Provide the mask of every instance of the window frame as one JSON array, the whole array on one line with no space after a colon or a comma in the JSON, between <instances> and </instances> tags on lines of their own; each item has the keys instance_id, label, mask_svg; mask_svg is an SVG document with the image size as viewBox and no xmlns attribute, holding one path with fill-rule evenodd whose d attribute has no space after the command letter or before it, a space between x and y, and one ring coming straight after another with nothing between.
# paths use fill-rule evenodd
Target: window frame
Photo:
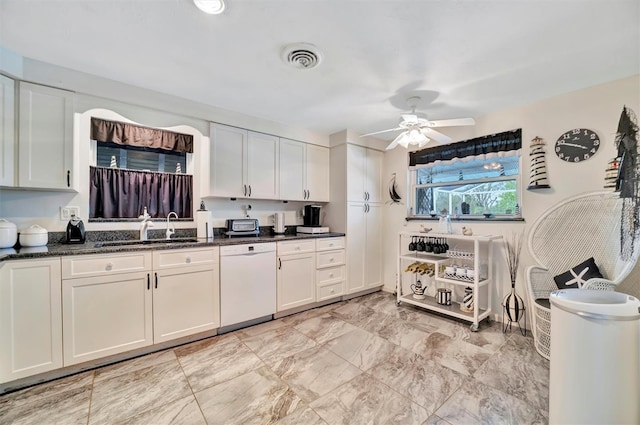
<instances>
[{"instance_id":1,"label":"window frame","mask_svg":"<svg viewBox=\"0 0 640 425\"><path fill-rule=\"evenodd\" d=\"M417 184L418 170L428 168L432 168L435 164L418 165L412 166L407 162L407 182L408 192L407 215L406 220L434 220L439 218L440 214L437 210L435 218L429 214L415 214L417 189L426 188L456 186L463 184L489 183L503 181L510 181L515 180L516 186L516 202L520 209L520 215L516 216L515 211L511 214L492 214L491 217L486 217L482 214L462 214L460 212L454 217L454 211L448 211L449 215L462 221L467 220L473 221L480 220L507 220L521 221L523 208L522 200L523 182L523 157L522 153L519 149L516 153L505 155L488 155L484 158L474 157L473 159L499 162L501 158L511 156L518 156L518 171L517 175L491 177L485 178L450 182ZM438 162L439 165L446 164L464 163L465 161L457 158L453 160Z\"/></svg>"}]
</instances>

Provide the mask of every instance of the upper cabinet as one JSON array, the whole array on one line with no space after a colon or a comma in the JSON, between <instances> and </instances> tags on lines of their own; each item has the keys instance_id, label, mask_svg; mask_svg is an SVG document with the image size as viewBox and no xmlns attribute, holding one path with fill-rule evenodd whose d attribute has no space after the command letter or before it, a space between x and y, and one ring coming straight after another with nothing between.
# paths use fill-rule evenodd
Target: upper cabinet
<instances>
[{"instance_id":1,"label":"upper cabinet","mask_svg":"<svg viewBox=\"0 0 640 425\"><path fill-rule=\"evenodd\" d=\"M382 202L383 198L382 193L382 169L383 153L376 150L349 144L347 147L347 199L350 201L373 202Z\"/></svg>"},{"instance_id":2,"label":"upper cabinet","mask_svg":"<svg viewBox=\"0 0 640 425\"><path fill-rule=\"evenodd\" d=\"M57 189L75 189L73 142L73 108L74 96L72 92L24 82L19 82L19 132L18 155L19 160L18 175L18 186L28 188Z\"/></svg>"},{"instance_id":3,"label":"upper cabinet","mask_svg":"<svg viewBox=\"0 0 640 425\"><path fill-rule=\"evenodd\" d=\"M330 150L327 148L282 138L280 138L280 198L284 200L329 202L329 166Z\"/></svg>"},{"instance_id":4,"label":"upper cabinet","mask_svg":"<svg viewBox=\"0 0 640 425\"><path fill-rule=\"evenodd\" d=\"M210 160L210 196L239 198L278 199L278 137L252 132L238 128L216 124L212 124L210 132L211 139Z\"/></svg>"},{"instance_id":5,"label":"upper cabinet","mask_svg":"<svg viewBox=\"0 0 640 425\"><path fill-rule=\"evenodd\" d=\"M15 83L13 79L0 75L0 186L14 186L14 166L15 126Z\"/></svg>"}]
</instances>

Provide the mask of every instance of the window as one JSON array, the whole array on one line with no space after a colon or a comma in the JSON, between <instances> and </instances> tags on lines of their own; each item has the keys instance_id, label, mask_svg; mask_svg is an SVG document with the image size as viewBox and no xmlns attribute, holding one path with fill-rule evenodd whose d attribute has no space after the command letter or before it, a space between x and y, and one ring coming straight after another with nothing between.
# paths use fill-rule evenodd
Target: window
<instances>
[{"instance_id":1,"label":"window","mask_svg":"<svg viewBox=\"0 0 640 425\"><path fill-rule=\"evenodd\" d=\"M179 169L181 173L186 173L187 152L181 152L169 151L161 149L145 148L130 146L125 146L113 143L97 143L97 159L96 164L100 167L111 167L111 160L115 158L117 168L125 169L175 173Z\"/></svg>"},{"instance_id":2,"label":"window","mask_svg":"<svg viewBox=\"0 0 640 425\"><path fill-rule=\"evenodd\" d=\"M411 175L413 199L412 216L428 216L433 213L440 214L445 210L450 214L454 214L481 217L485 214L491 214L495 216L513 216L519 203L519 193L520 155L513 155L483 159L473 159L466 161L449 161L435 165L425 166L417 166L410 170Z\"/></svg>"}]
</instances>

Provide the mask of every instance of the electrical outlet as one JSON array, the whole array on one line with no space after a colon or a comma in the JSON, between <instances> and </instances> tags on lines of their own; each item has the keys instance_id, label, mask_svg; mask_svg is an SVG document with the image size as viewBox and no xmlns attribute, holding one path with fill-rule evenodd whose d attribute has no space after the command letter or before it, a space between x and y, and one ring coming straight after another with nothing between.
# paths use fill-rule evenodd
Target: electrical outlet
<instances>
[{"instance_id":1,"label":"electrical outlet","mask_svg":"<svg viewBox=\"0 0 640 425\"><path fill-rule=\"evenodd\" d=\"M79 207L73 206L69 206L67 207L60 207L60 219L61 221L65 221L70 220L73 215L78 216L79 216Z\"/></svg>"}]
</instances>

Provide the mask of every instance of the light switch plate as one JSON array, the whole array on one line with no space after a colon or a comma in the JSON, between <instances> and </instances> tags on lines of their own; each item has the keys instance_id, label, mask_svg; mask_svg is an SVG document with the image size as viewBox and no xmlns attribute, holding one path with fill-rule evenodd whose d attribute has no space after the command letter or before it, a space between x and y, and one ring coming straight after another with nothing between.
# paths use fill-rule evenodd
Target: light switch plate
<instances>
[{"instance_id":1,"label":"light switch plate","mask_svg":"<svg viewBox=\"0 0 640 425\"><path fill-rule=\"evenodd\" d=\"M67 221L71 219L72 215L79 216L79 207L75 206L69 206L65 207L60 207L60 220L63 221Z\"/></svg>"}]
</instances>

